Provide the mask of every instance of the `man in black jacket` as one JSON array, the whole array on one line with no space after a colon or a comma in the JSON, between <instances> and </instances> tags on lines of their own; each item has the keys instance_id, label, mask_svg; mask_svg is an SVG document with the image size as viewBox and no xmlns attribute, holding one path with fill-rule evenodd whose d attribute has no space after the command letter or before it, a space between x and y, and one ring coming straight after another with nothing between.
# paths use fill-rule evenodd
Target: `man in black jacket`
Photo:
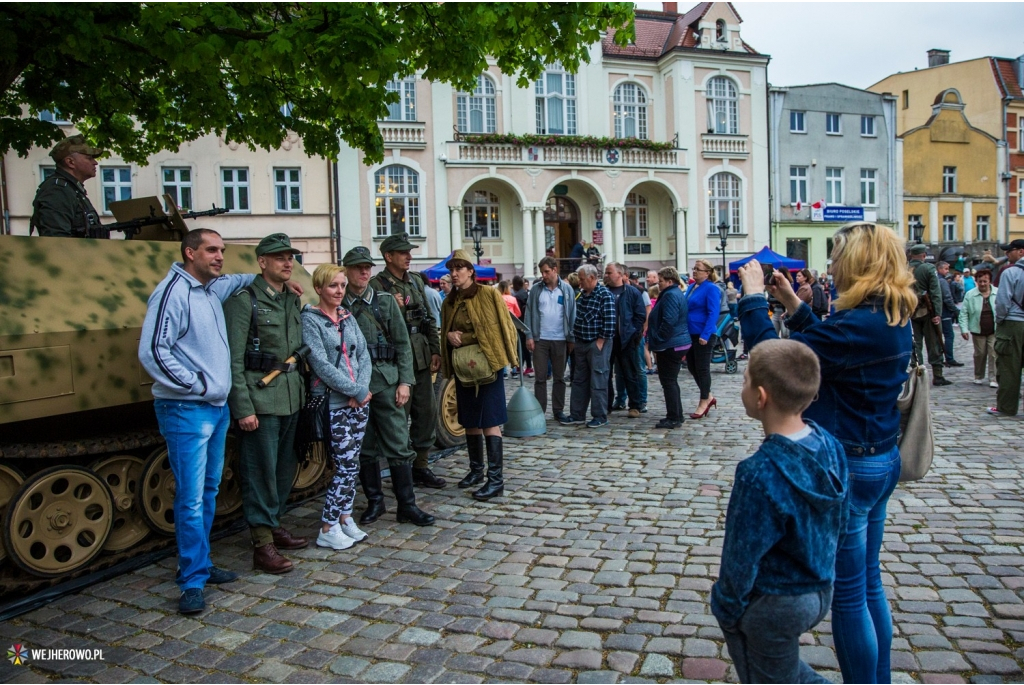
<instances>
[{"instance_id":1,"label":"man in black jacket","mask_svg":"<svg viewBox=\"0 0 1024 685\"><path fill-rule=\"evenodd\" d=\"M623 264L613 262L606 265L604 277L605 284L616 298L617 323L611 358L611 366L625 385L628 398L629 418L638 418L641 413L641 402L639 382L639 357L636 349L641 343L647 313L640 292L637 288L630 286L628 272ZM613 383L609 382L608 387L610 408L615 409Z\"/></svg>"},{"instance_id":2,"label":"man in black jacket","mask_svg":"<svg viewBox=\"0 0 1024 685\"><path fill-rule=\"evenodd\" d=\"M959 311L956 306L949 279L950 266L948 262L942 261L936 266L942 298L941 319L945 363L946 367L960 367L964 364L954 359L954 347L953 322L959 317Z\"/></svg>"}]
</instances>

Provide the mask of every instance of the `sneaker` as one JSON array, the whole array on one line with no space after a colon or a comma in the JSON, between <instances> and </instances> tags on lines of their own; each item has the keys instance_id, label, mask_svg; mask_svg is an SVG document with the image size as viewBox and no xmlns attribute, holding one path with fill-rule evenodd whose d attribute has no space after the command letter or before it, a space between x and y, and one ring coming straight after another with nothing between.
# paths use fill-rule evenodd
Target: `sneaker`
<instances>
[{"instance_id":1,"label":"sneaker","mask_svg":"<svg viewBox=\"0 0 1024 685\"><path fill-rule=\"evenodd\" d=\"M527 368L524 375L527 377L533 377L535 376L535 372L533 368Z\"/></svg>"},{"instance_id":2,"label":"sneaker","mask_svg":"<svg viewBox=\"0 0 1024 685\"><path fill-rule=\"evenodd\" d=\"M640 410L636 408L631 408L628 412L628 417L631 418L639 418L641 414Z\"/></svg>"},{"instance_id":3,"label":"sneaker","mask_svg":"<svg viewBox=\"0 0 1024 685\"><path fill-rule=\"evenodd\" d=\"M610 411L618 411L625 410L627 405L616 403L609 407Z\"/></svg>"},{"instance_id":4,"label":"sneaker","mask_svg":"<svg viewBox=\"0 0 1024 685\"><path fill-rule=\"evenodd\" d=\"M573 417L572 415L566 415L559 419L560 424L565 425L571 425L581 423L583 423L585 419Z\"/></svg>"},{"instance_id":5,"label":"sneaker","mask_svg":"<svg viewBox=\"0 0 1024 685\"><path fill-rule=\"evenodd\" d=\"M995 407L989 407L986 409L986 413L991 415L1000 417L1011 416L1000 411Z\"/></svg>"},{"instance_id":6,"label":"sneaker","mask_svg":"<svg viewBox=\"0 0 1024 685\"><path fill-rule=\"evenodd\" d=\"M642 403L639 410L641 414L649 413L648 412L647 403Z\"/></svg>"},{"instance_id":7,"label":"sneaker","mask_svg":"<svg viewBox=\"0 0 1024 685\"><path fill-rule=\"evenodd\" d=\"M182 592L179 599L179 613L184 614L193 614L202 612L206 607L203 588L189 588Z\"/></svg>"},{"instance_id":8,"label":"sneaker","mask_svg":"<svg viewBox=\"0 0 1024 685\"><path fill-rule=\"evenodd\" d=\"M998 388L999 386L997 382L994 381L989 383L989 387L992 388Z\"/></svg>"},{"instance_id":9,"label":"sneaker","mask_svg":"<svg viewBox=\"0 0 1024 685\"><path fill-rule=\"evenodd\" d=\"M589 428L598 428L604 426L608 424L608 418L594 418L585 425Z\"/></svg>"},{"instance_id":10,"label":"sneaker","mask_svg":"<svg viewBox=\"0 0 1024 685\"><path fill-rule=\"evenodd\" d=\"M518 368L512 370L511 374L511 378L518 378L520 374Z\"/></svg>"},{"instance_id":11,"label":"sneaker","mask_svg":"<svg viewBox=\"0 0 1024 685\"><path fill-rule=\"evenodd\" d=\"M318 547L329 548L336 550L343 550L352 547L356 541L344 533L340 524L335 523L326 534L321 530L318 535L316 542Z\"/></svg>"},{"instance_id":12,"label":"sneaker","mask_svg":"<svg viewBox=\"0 0 1024 685\"><path fill-rule=\"evenodd\" d=\"M560 423L564 423L570 420L568 416L563 412L559 412L553 416L554 420L558 421Z\"/></svg>"},{"instance_id":13,"label":"sneaker","mask_svg":"<svg viewBox=\"0 0 1024 685\"><path fill-rule=\"evenodd\" d=\"M238 574L234 572L210 566L209 573L208 583L218 585L232 582L238 579Z\"/></svg>"},{"instance_id":14,"label":"sneaker","mask_svg":"<svg viewBox=\"0 0 1024 685\"><path fill-rule=\"evenodd\" d=\"M344 535L352 539L356 542L360 542L368 538L368 534L360 530L357 526L354 519L350 519L346 522L341 522L341 530Z\"/></svg>"},{"instance_id":15,"label":"sneaker","mask_svg":"<svg viewBox=\"0 0 1024 685\"><path fill-rule=\"evenodd\" d=\"M981 385L986 382L984 378L980 379L977 378L973 380L974 385L975 384Z\"/></svg>"}]
</instances>

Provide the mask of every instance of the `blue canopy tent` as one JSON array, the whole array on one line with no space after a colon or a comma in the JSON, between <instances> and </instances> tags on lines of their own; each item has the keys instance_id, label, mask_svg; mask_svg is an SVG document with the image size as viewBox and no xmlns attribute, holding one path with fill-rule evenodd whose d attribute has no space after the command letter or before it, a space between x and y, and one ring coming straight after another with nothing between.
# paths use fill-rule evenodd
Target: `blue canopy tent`
<instances>
[{"instance_id":1,"label":"blue canopy tent","mask_svg":"<svg viewBox=\"0 0 1024 685\"><path fill-rule=\"evenodd\" d=\"M435 282L439 281L441 277L449 273L448 269L445 265L451 258L453 254L450 254L438 263L421 271L431 282ZM492 281L496 280L496 270L489 266L475 265L476 276L478 281Z\"/></svg>"},{"instance_id":2,"label":"blue canopy tent","mask_svg":"<svg viewBox=\"0 0 1024 685\"><path fill-rule=\"evenodd\" d=\"M733 262L729 263L730 274L735 274L740 267L755 259L762 264L769 264L776 268L785 267L790 271L802 269L806 267L806 263L802 260L794 259L782 256L772 251L769 247L765 246L764 248L755 254Z\"/></svg>"}]
</instances>

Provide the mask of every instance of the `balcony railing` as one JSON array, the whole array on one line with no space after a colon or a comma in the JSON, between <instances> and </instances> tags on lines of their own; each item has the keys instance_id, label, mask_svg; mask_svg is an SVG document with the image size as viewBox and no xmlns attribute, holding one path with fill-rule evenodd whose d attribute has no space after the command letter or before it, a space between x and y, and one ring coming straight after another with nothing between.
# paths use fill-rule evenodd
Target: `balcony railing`
<instances>
[{"instance_id":1,"label":"balcony railing","mask_svg":"<svg viewBox=\"0 0 1024 685\"><path fill-rule=\"evenodd\" d=\"M449 142L447 164L470 165L476 164L580 167L591 166L607 168L645 168L684 169L686 161L684 148L656 151L643 149L613 148L587 148L572 146L533 146L491 143Z\"/></svg>"},{"instance_id":2,"label":"balcony railing","mask_svg":"<svg viewBox=\"0 0 1024 685\"><path fill-rule=\"evenodd\" d=\"M712 134L706 133L701 135L702 143L702 157L707 158L745 158L749 155L748 146L748 136L744 135Z\"/></svg>"},{"instance_id":3,"label":"balcony railing","mask_svg":"<svg viewBox=\"0 0 1024 685\"><path fill-rule=\"evenodd\" d=\"M425 130L427 125L423 122L378 121L378 123L384 142L384 148L422 149L426 147L427 143Z\"/></svg>"}]
</instances>

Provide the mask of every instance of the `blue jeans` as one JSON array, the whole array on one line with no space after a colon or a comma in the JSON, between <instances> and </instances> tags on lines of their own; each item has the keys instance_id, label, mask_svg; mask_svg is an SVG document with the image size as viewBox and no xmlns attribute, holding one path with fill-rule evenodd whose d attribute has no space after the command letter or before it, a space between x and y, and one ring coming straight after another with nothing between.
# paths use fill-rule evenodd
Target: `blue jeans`
<instances>
[{"instance_id":1,"label":"blue jeans","mask_svg":"<svg viewBox=\"0 0 1024 685\"><path fill-rule=\"evenodd\" d=\"M176 481L174 504L175 531L179 557L177 583L182 591L193 588L204 588L209 576L210 560L210 534L216 508L216 500L224 466L226 436L230 421L230 412L227 406L216 407L205 402L156 399L155 409L161 433L167 444L170 466Z\"/></svg>"},{"instance_id":2,"label":"blue jeans","mask_svg":"<svg viewBox=\"0 0 1024 685\"><path fill-rule=\"evenodd\" d=\"M943 343L945 362L951 362L955 361L954 356L954 345L953 322L952 318L942 317L941 323L943 334Z\"/></svg>"},{"instance_id":3,"label":"blue jeans","mask_svg":"<svg viewBox=\"0 0 1024 685\"><path fill-rule=\"evenodd\" d=\"M837 553L832 615L835 649L845 683L890 683L890 652L892 637L892 618L880 577L879 555L884 529L887 502L899 479L901 463L898 446L882 454L848 458L850 515L846 534Z\"/></svg>"},{"instance_id":4,"label":"blue jeans","mask_svg":"<svg viewBox=\"0 0 1024 685\"><path fill-rule=\"evenodd\" d=\"M644 351L646 340L645 337L636 348L637 361L636 367L638 390L638 401L641 406L647 403L648 389L648 381L646 372L646 365L644 357ZM614 404L620 406L625 406L627 399L627 388L621 372L615 373L618 378L616 382L616 392Z\"/></svg>"}]
</instances>

